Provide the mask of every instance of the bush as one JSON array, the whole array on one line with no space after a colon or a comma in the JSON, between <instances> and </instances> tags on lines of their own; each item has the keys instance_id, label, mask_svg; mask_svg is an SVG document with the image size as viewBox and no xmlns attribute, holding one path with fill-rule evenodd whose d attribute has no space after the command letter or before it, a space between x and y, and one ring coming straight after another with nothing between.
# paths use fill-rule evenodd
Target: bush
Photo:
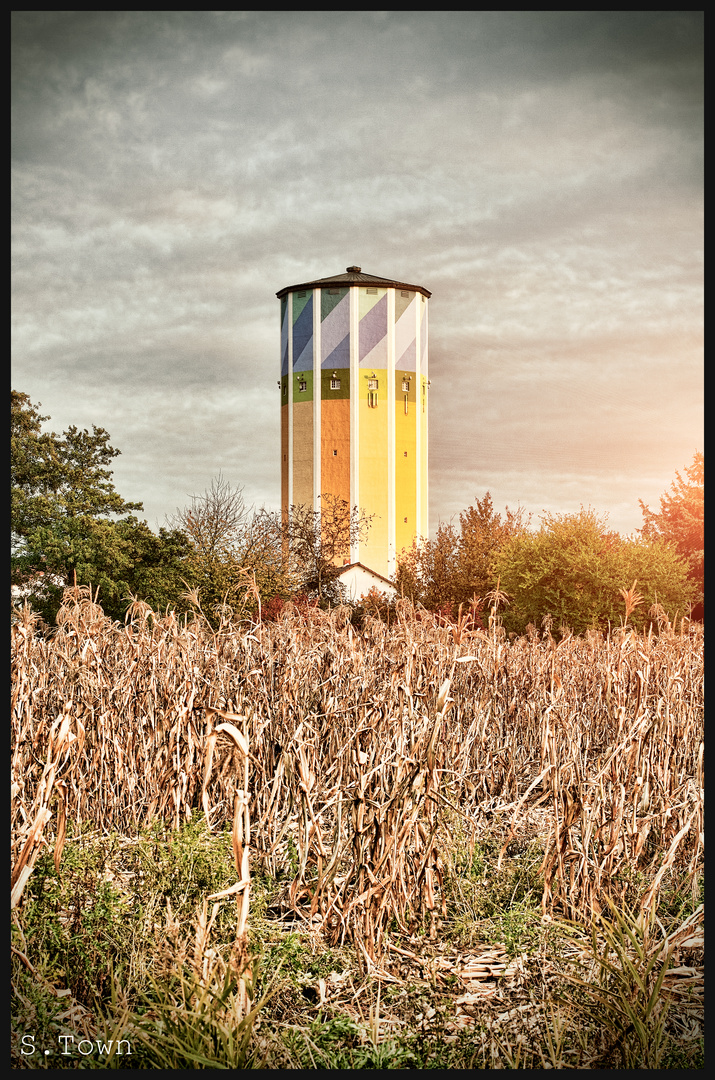
<instances>
[{"instance_id":1,"label":"bush","mask_svg":"<svg viewBox=\"0 0 715 1080\"><path fill-rule=\"evenodd\" d=\"M685 562L666 542L624 538L606 529L605 521L591 509L582 509L579 513L570 515L545 514L539 532L518 534L504 544L495 558L495 572L499 576L501 588L511 599L503 618L505 630L523 634L529 622L538 626L547 616L555 627L565 625L577 633L590 629L605 630L620 623L624 613L622 590L628 590L636 580L641 600L629 621L640 629L648 623L650 607L658 602L672 622L678 614L687 614L695 595Z\"/></svg>"}]
</instances>

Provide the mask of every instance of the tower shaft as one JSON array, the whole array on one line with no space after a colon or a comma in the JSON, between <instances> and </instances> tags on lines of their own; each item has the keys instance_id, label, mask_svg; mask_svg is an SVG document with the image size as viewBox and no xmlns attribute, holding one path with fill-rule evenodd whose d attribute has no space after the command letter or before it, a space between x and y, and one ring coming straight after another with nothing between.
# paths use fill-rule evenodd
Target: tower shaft
<instances>
[{"instance_id":1,"label":"tower shaft","mask_svg":"<svg viewBox=\"0 0 715 1080\"><path fill-rule=\"evenodd\" d=\"M281 303L281 501L284 515L291 505L303 504L319 511L321 495L330 494L373 517L368 539L352 546L348 561L359 562L385 576L394 576L398 554L428 532L428 321L428 291L420 287L363 274L359 267L349 267L347 274L287 288L278 293Z\"/></svg>"}]
</instances>

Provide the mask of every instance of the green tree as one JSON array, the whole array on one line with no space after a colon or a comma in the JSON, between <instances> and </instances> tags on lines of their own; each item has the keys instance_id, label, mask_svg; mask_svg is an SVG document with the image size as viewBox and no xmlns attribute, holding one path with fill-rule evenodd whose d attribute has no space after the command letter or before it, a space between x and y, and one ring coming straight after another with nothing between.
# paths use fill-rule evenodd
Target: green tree
<instances>
[{"instance_id":1,"label":"green tree","mask_svg":"<svg viewBox=\"0 0 715 1080\"><path fill-rule=\"evenodd\" d=\"M180 530L160 528L158 534L152 531L146 523L131 518L116 524L116 531L130 543L129 564L123 580L108 583L101 595L105 597L104 606L105 612L115 618L122 618L127 606L127 598L134 596L148 603L155 611L162 612L169 608L181 613L189 609L189 604L185 595L189 559L191 552L190 544ZM107 598L111 593L113 597L111 609L107 605Z\"/></svg>"},{"instance_id":2,"label":"green tree","mask_svg":"<svg viewBox=\"0 0 715 1080\"><path fill-rule=\"evenodd\" d=\"M509 539L522 533L526 528L523 510L511 511L507 506L504 518L495 511L489 491L481 498L459 515L459 530L452 524L440 523L435 541L417 541L401 556L395 581L401 592L433 611L450 604L454 607L472 602L475 596L483 598L496 584L493 566L496 553Z\"/></svg>"},{"instance_id":3,"label":"green tree","mask_svg":"<svg viewBox=\"0 0 715 1080\"><path fill-rule=\"evenodd\" d=\"M639 499L644 521L640 534L648 540L663 540L671 544L688 563L691 577L699 590L695 601L702 606L704 587L704 454L696 452L691 465L685 468L686 479L676 470L676 479L671 485L671 490L660 498L660 512L653 511Z\"/></svg>"},{"instance_id":4,"label":"green tree","mask_svg":"<svg viewBox=\"0 0 715 1080\"><path fill-rule=\"evenodd\" d=\"M608 530L605 519L590 508L575 514L547 514L542 517L540 530L512 537L498 552L493 566L502 589L511 599L502 619L506 630L523 633L529 623L539 626L547 615L554 627L565 625L578 634L589 628L607 629L619 625L624 614L624 604L621 590L630 588L635 580L643 602L628 621L642 627L647 620L649 608L657 601L672 619L686 613L694 591L688 579L688 565L669 545L660 540L628 539Z\"/></svg>"},{"instance_id":5,"label":"green tree","mask_svg":"<svg viewBox=\"0 0 715 1080\"><path fill-rule=\"evenodd\" d=\"M94 427L92 433L72 426L61 435L41 431L46 419L25 393L11 392L11 574L13 584L25 587L45 620L52 621L59 605L63 586L75 583L99 588L99 599L107 614L120 619L127 605L125 599L131 591L148 601L174 603L178 598L177 585L187 546L183 538L163 530L157 538L131 511L142 510L142 503L124 501L114 488L110 464L120 452L111 446L105 429Z\"/></svg>"},{"instance_id":6,"label":"green tree","mask_svg":"<svg viewBox=\"0 0 715 1080\"><path fill-rule=\"evenodd\" d=\"M97 519L143 509L142 503L128 503L115 491L109 464L120 452L110 446L108 433L102 428L93 427L93 433L72 426L60 436L42 432L40 425L50 417L42 416L26 394L11 391L11 529L17 538L28 543L38 528L55 528L60 522L69 525L79 519Z\"/></svg>"}]
</instances>

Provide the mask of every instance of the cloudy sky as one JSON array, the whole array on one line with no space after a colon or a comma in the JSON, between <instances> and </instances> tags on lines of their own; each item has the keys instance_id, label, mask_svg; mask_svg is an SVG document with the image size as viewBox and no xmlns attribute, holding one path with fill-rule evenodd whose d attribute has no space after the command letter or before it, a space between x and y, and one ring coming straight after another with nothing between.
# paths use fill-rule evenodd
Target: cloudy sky
<instances>
[{"instance_id":1,"label":"cloudy sky","mask_svg":"<svg viewBox=\"0 0 715 1080\"><path fill-rule=\"evenodd\" d=\"M361 266L368 273L421 285L430 290L430 504L432 528L490 490L496 508L523 506L535 516L593 506L624 534L642 525L638 498L653 505L703 444L702 275L702 12L34 12L13 14L13 386L41 404L53 428L102 426L122 453L115 465L116 487L129 500L141 500L153 529L221 472L256 505L279 506L279 288Z\"/></svg>"}]
</instances>

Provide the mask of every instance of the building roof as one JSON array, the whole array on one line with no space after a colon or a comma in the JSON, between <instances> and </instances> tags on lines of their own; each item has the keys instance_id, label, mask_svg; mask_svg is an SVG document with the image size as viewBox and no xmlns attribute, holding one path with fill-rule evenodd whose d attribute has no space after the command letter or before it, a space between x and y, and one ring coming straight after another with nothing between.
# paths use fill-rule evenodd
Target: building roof
<instances>
[{"instance_id":1,"label":"building roof","mask_svg":"<svg viewBox=\"0 0 715 1080\"><path fill-rule=\"evenodd\" d=\"M421 286L384 278L362 272L362 268L358 266L350 266L345 273L284 288L277 293L277 297L281 298L290 292L317 287L356 285L373 285L390 287L419 292L428 298L432 295L430 291Z\"/></svg>"},{"instance_id":2,"label":"building roof","mask_svg":"<svg viewBox=\"0 0 715 1080\"><path fill-rule=\"evenodd\" d=\"M352 563L346 564L341 568L337 576L341 577L347 572L351 570L359 569L378 579L391 587L393 590L396 589L395 583L385 576L357 561Z\"/></svg>"}]
</instances>

